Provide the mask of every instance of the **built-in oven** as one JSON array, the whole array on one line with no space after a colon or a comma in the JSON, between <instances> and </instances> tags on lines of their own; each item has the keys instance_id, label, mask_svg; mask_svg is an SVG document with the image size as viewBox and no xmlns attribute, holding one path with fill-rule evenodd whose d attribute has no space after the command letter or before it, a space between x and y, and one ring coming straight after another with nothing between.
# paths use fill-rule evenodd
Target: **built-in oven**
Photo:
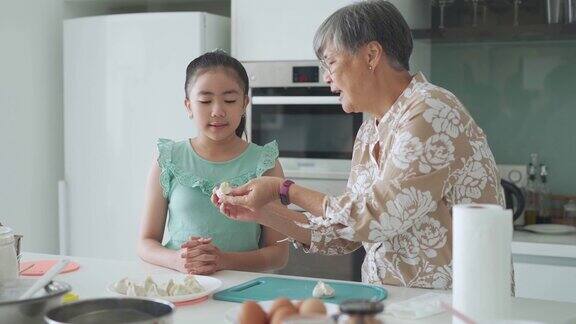
<instances>
[{"instance_id":1,"label":"built-in oven","mask_svg":"<svg viewBox=\"0 0 576 324\"><path fill-rule=\"evenodd\" d=\"M251 85L251 103L247 112L247 127L249 139L254 143L264 144L276 139L279 147L281 162L286 173L291 176L333 179L347 179L349 172L354 138L362 122L362 114L347 114L342 109L338 97L331 93L328 85L323 82L318 61L298 61L294 62L245 62Z\"/></svg>"},{"instance_id":2,"label":"built-in oven","mask_svg":"<svg viewBox=\"0 0 576 324\"><path fill-rule=\"evenodd\" d=\"M363 114L348 114L343 111L338 97L330 92L330 88L322 79L319 61L278 61L276 62L244 62L250 81L250 96L251 102L247 110L247 135L252 142L262 145L274 140L278 143L280 159L285 175L303 185L321 192L334 195L340 194L344 191L349 174L354 140L363 120ZM337 257L308 256L299 251L292 251L289 265L279 273L360 281L360 266L363 256L363 248L356 253L350 255Z\"/></svg>"}]
</instances>

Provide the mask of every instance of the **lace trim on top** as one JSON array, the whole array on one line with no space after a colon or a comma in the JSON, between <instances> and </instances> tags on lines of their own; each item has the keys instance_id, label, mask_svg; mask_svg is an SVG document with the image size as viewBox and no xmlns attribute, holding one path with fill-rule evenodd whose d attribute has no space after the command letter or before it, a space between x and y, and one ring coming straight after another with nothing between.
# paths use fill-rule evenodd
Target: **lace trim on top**
<instances>
[{"instance_id":1,"label":"lace trim on top","mask_svg":"<svg viewBox=\"0 0 576 324\"><path fill-rule=\"evenodd\" d=\"M159 155L157 160L161 169L160 182L163 192L163 196L167 198L169 195L173 180L175 180L181 185L189 187L198 187L204 194L211 195L213 188L218 184L200 177L188 171L183 170L172 161L172 150L175 142L168 139L159 139L157 144ZM250 171L226 180L234 187L240 186L255 178L262 176L268 170L274 167L279 154L276 141L272 141L261 148L261 155L255 168Z\"/></svg>"}]
</instances>

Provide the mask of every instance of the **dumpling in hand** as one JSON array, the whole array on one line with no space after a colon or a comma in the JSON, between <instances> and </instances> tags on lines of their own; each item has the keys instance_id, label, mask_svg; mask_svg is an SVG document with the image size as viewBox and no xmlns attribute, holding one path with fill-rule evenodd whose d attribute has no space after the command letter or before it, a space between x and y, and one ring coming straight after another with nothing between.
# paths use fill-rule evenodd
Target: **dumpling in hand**
<instances>
[{"instance_id":1,"label":"dumpling in hand","mask_svg":"<svg viewBox=\"0 0 576 324\"><path fill-rule=\"evenodd\" d=\"M232 188L229 184L228 182L222 182L216 190L215 192L218 197L220 199L231 192Z\"/></svg>"},{"instance_id":2,"label":"dumpling in hand","mask_svg":"<svg viewBox=\"0 0 576 324\"><path fill-rule=\"evenodd\" d=\"M118 293L126 295L127 294L128 286L130 282L128 278L124 278L114 284L112 289Z\"/></svg>"}]
</instances>

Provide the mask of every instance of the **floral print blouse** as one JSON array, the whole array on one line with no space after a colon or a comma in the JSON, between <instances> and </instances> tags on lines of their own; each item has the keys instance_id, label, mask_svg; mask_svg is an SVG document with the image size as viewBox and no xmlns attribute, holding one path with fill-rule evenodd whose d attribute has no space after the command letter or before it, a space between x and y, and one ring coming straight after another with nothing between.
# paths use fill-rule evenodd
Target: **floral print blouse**
<instances>
[{"instance_id":1,"label":"floral print blouse","mask_svg":"<svg viewBox=\"0 0 576 324\"><path fill-rule=\"evenodd\" d=\"M465 203L487 203L504 205L504 198L495 161L484 134L455 95L428 82L422 73L418 73L385 115L378 121L374 118L365 121L358 132L354 145L351 171L346 192L338 196L326 196L323 207L325 216L319 217L305 213L312 231L309 252L332 255L349 253L363 245L367 252L362 268L362 278L365 283L427 288L450 289L452 284L451 262L452 258L451 210L454 205Z\"/></svg>"}]
</instances>

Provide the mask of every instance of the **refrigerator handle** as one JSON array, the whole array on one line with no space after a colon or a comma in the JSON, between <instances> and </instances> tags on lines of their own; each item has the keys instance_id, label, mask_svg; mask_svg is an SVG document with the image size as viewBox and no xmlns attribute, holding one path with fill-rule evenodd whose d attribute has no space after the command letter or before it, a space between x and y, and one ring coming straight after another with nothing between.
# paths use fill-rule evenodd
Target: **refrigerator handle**
<instances>
[{"instance_id":1,"label":"refrigerator handle","mask_svg":"<svg viewBox=\"0 0 576 324\"><path fill-rule=\"evenodd\" d=\"M67 188L65 179L58 181L58 211L59 245L59 255L68 255L69 251L68 246L68 233L69 225L68 227L67 206Z\"/></svg>"}]
</instances>

